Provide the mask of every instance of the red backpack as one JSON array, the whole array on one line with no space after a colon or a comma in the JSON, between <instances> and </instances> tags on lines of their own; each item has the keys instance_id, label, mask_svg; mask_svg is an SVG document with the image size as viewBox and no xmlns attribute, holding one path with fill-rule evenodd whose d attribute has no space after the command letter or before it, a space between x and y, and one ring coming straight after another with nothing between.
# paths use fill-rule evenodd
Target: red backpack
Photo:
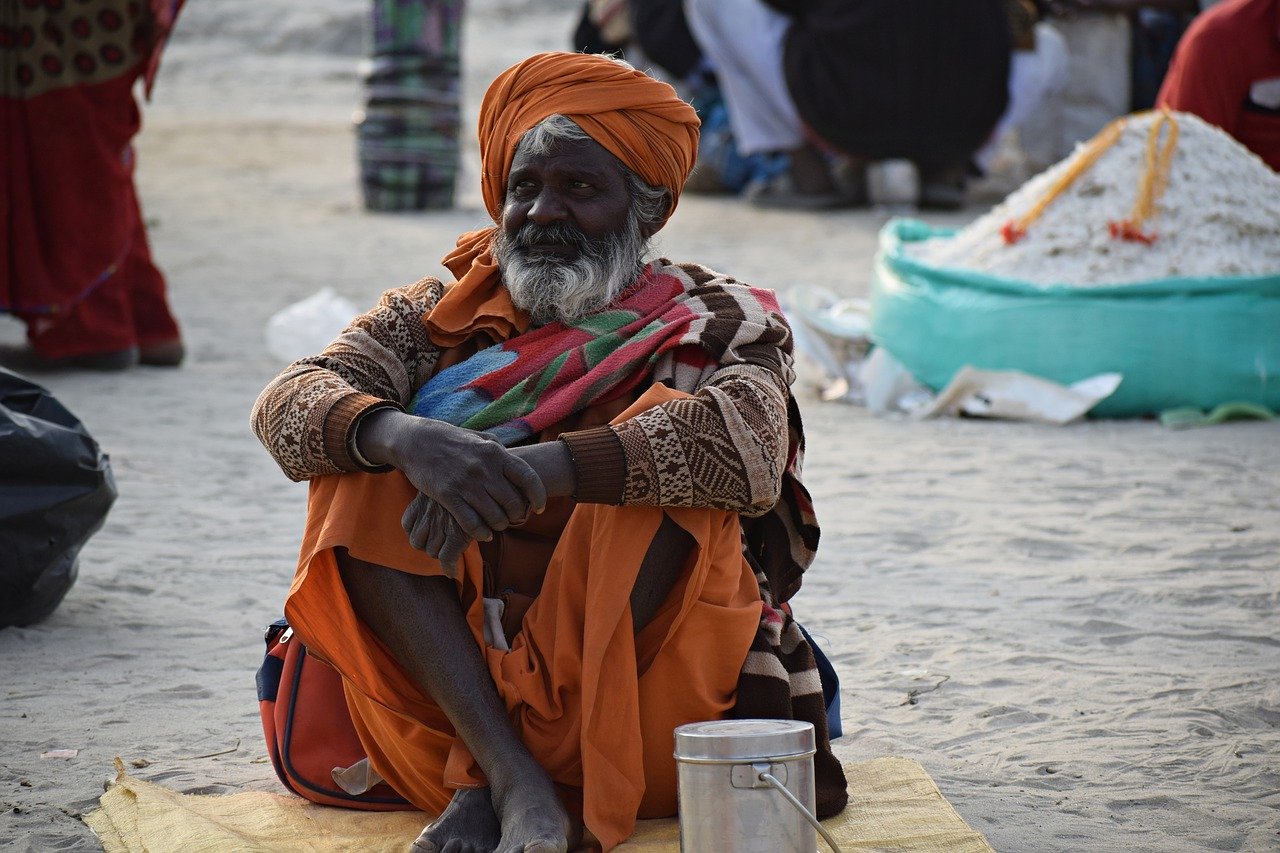
<instances>
[{"instance_id":1,"label":"red backpack","mask_svg":"<svg viewBox=\"0 0 1280 853\"><path fill-rule=\"evenodd\" d=\"M286 620L280 619L268 626L265 633L266 654L257 675L257 691L267 749L277 775L287 788L310 801L325 805L377 811L408 810L416 808L383 781L361 794L348 793L335 779L334 773L367 759L349 715L340 675L328 664L308 653L307 648L293 633Z\"/></svg>"}]
</instances>

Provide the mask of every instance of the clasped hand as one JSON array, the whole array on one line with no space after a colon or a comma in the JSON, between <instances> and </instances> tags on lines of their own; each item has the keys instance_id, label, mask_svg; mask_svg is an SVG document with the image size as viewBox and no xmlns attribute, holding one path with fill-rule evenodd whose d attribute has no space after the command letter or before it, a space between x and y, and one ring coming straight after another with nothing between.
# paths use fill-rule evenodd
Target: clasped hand
<instances>
[{"instance_id":1,"label":"clasped hand","mask_svg":"<svg viewBox=\"0 0 1280 853\"><path fill-rule=\"evenodd\" d=\"M447 576L455 578L462 553L472 540L488 541L497 533L545 509L548 489L532 466L490 436L431 419L390 411L371 422L367 442L363 424L360 433L361 452L373 461L390 463L402 472L419 493L403 513L402 524L412 546L439 560Z\"/></svg>"}]
</instances>

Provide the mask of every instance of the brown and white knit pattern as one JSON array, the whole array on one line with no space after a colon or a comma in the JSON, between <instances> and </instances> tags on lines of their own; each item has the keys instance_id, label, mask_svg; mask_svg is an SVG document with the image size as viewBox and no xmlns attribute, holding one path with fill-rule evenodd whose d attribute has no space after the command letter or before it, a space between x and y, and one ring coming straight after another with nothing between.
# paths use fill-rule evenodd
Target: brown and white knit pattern
<instances>
[{"instance_id":1,"label":"brown and white knit pattern","mask_svg":"<svg viewBox=\"0 0 1280 853\"><path fill-rule=\"evenodd\" d=\"M625 455L624 504L717 507L742 515L744 556L754 567L765 610L740 679L734 716L807 720L815 725L819 746L815 761L818 811L825 816L841 809L847 798L844 775L830 748L821 686L811 648L782 606L799 588L802 574L814 558L819 532L808 494L797 478L804 449L798 410L787 389L793 379L790 330L784 318L767 312L736 282L697 265L664 263L663 272L681 277L696 313L707 316L687 336L687 342L712 356L703 367L672 357L660 360L649 379L693 395L668 402L614 427ZM439 280L428 279L384 294L378 307L356 319L322 354L296 362L264 389L253 410L253 429L291 479L298 480L324 474L362 469L350 453L350 435L362 414L377 406L405 405L434 369L441 353L430 343L421 319L444 292Z\"/></svg>"},{"instance_id":2,"label":"brown and white knit pattern","mask_svg":"<svg viewBox=\"0 0 1280 853\"><path fill-rule=\"evenodd\" d=\"M291 480L304 480L315 476L362 469L348 451L349 432L362 413L379 406L391 405L404 406L419 386L429 377L439 357L439 350L431 344L421 318L443 295L443 286L438 279L426 278L415 284L385 292L376 308L356 318L321 354L294 362L265 388L256 401L251 417L252 429Z\"/></svg>"},{"instance_id":3,"label":"brown and white knit pattern","mask_svg":"<svg viewBox=\"0 0 1280 853\"><path fill-rule=\"evenodd\" d=\"M793 617L774 607L762 574L756 573L766 602L761 623L740 673L737 697L731 716L741 719L786 718L809 722L815 727L817 750L814 757L815 781L815 812L824 818L840 812L848 802L847 783L840 763L831 750L823 690L811 647Z\"/></svg>"},{"instance_id":4,"label":"brown and white knit pattern","mask_svg":"<svg viewBox=\"0 0 1280 853\"><path fill-rule=\"evenodd\" d=\"M786 455L786 384L791 376L789 328L781 317L766 316L752 300L727 297L718 286L732 281L695 264L668 265L661 271L679 276L691 292L701 292L699 305L726 311L726 322L720 327L704 322L698 332L715 338L707 348L733 362L728 368L712 363L704 370L683 370L668 358L657 365L652 379L695 395L692 399L669 402L642 416L642 422L619 430L628 464L624 503L715 506L751 516L767 511L777 497ZM421 320L445 291L439 280L429 278L385 293L375 309L356 318L321 354L296 361L264 389L253 409L252 429L290 478L300 480L322 475L363 469L349 453L350 433L361 414L378 405L405 405L432 373L440 352L430 341ZM735 332L713 337L736 326L748 313L771 333L764 345L735 348Z\"/></svg>"},{"instance_id":5,"label":"brown and white knit pattern","mask_svg":"<svg viewBox=\"0 0 1280 853\"><path fill-rule=\"evenodd\" d=\"M665 506L710 506L752 516L768 511L777 501L786 461L786 389L777 373L752 365L737 365L716 371L693 398L673 401L641 414L613 428L622 441L629 471L622 503Z\"/></svg>"},{"instance_id":6,"label":"brown and white knit pattern","mask_svg":"<svg viewBox=\"0 0 1280 853\"><path fill-rule=\"evenodd\" d=\"M781 314L766 311L741 282L698 265L686 263L667 267L663 272L676 275L686 281L687 307L701 318L693 323L684 337L686 341L704 348L715 358L717 368L735 364L754 364L776 372L785 386L789 387L795 379L792 363L793 342L789 325ZM679 368L668 377L660 365L655 371L655 378L681 390L689 390L690 380L678 374ZM703 376L693 387L700 387L705 380Z\"/></svg>"}]
</instances>

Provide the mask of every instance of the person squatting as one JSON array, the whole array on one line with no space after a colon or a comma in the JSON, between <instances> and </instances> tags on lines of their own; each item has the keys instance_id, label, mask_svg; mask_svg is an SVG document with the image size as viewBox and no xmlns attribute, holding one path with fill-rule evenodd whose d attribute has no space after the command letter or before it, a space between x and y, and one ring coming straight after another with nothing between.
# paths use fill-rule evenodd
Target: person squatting
<instances>
[{"instance_id":1,"label":"person squatting","mask_svg":"<svg viewBox=\"0 0 1280 853\"><path fill-rule=\"evenodd\" d=\"M584 824L607 851L628 838L637 819L676 814L675 726L733 716L807 720L818 729L817 806L823 816L840 811L847 800L844 773L831 751L814 655L786 606L815 554L819 530L800 473L804 437L792 397L791 335L774 295L692 263L644 260L649 240L670 217L697 154L698 118L671 87L609 57L549 52L531 57L498 76L483 98L479 123L483 199L495 226L462 235L444 263L457 281L429 279L388 291L321 353L291 364L263 390L251 415L254 431L290 478L310 481L308 516L297 572L284 609L298 636L340 672L353 720L374 771L414 805L442 816L424 830L416 849L562 851L578 843Z\"/></svg>"}]
</instances>

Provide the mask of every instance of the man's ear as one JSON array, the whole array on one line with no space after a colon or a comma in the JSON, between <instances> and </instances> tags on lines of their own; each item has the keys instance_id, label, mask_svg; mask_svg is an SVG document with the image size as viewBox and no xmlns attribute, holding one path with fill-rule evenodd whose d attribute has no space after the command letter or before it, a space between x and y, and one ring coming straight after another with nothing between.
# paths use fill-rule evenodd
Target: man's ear
<instances>
[{"instance_id":1,"label":"man's ear","mask_svg":"<svg viewBox=\"0 0 1280 853\"><path fill-rule=\"evenodd\" d=\"M662 221L657 223L651 223L647 222L642 224L640 229L642 235L646 240L650 238L665 225L668 217L664 217ZM663 189L663 197L667 211L669 216L672 205L672 195L670 190Z\"/></svg>"}]
</instances>

